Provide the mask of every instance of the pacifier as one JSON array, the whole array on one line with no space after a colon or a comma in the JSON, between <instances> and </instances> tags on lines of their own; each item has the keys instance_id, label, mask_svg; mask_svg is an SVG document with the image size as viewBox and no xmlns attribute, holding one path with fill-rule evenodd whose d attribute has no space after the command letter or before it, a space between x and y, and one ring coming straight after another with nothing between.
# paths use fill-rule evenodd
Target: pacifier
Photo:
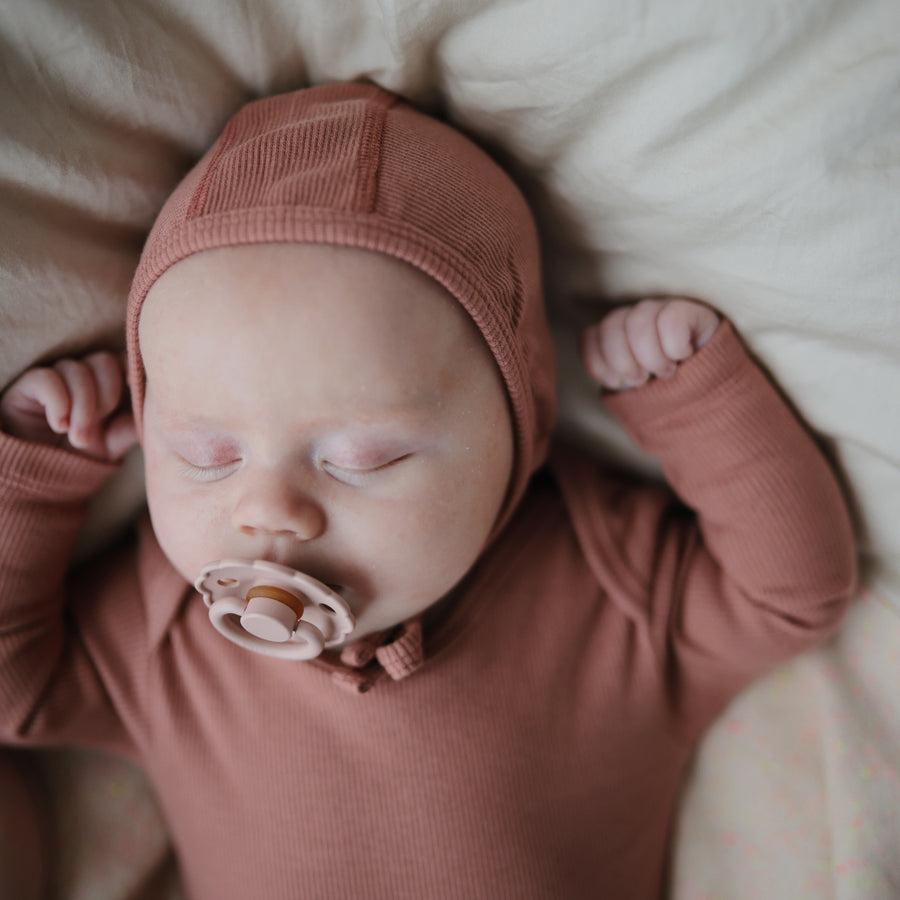
<instances>
[{"instance_id":1,"label":"pacifier","mask_svg":"<svg viewBox=\"0 0 900 900\"><path fill-rule=\"evenodd\" d=\"M310 576L286 566L262 560L225 559L206 565L194 584L208 606L210 622L222 635L237 645L260 654L286 659L307 660L317 657L325 648L338 645L348 637L355 624L355 619L343 598L329 587Z\"/></svg>"}]
</instances>

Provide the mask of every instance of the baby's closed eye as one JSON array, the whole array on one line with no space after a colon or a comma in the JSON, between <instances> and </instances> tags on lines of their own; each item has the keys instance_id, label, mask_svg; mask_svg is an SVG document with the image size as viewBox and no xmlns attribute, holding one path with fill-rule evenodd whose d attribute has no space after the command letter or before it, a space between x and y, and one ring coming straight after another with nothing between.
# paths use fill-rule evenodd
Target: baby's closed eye
<instances>
[{"instance_id":1,"label":"baby's closed eye","mask_svg":"<svg viewBox=\"0 0 900 900\"><path fill-rule=\"evenodd\" d=\"M178 465L189 478L196 481L205 482L219 481L238 469L241 462L240 457L229 461L220 463L202 464L195 463L181 456L176 456Z\"/></svg>"},{"instance_id":2,"label":"baby's closed eye","mask_svg":"<svg viewBox=\"0 0 900 900\"><path fill-rule=\"evenodd\" d=\"M205 439L201 438L175 442L171 448L177 464L189 478L199 481L214 481L219 480L237 469L242 461L243 455L239 446L231 440Z\"/></svg>"},{"instance_id":3,"label":"baby's closed eye","mask_svg":"<svg viewBox=\"0 0 900 900\"><path fill-rule=\"evenodd\" d=\"M321 462L322 469L338 480L348 484L362 484L367 478L377 475L395 467L409 459L413 453L391 453L373 457L338 457L334 459L326 459Z\"/></svg>"}]
</instances>

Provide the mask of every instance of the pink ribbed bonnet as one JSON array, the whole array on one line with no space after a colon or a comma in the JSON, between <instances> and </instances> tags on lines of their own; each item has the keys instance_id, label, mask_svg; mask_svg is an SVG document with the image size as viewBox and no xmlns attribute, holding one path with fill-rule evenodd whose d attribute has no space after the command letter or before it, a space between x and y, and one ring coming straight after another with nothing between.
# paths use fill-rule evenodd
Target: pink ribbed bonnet
<instances>
[{"instance_id":1,"label":"pink ribbed bonnet","mask_svg":"<svg viewBox=\"0 0 900 900\"><path fill-rule=\"evenodd\" d=\"M444 286L469 313L486 340L504 379L514 423L515 463L502 521L519 499L532 472L544 459L555 412L553 353L543 309L538 242L531 213L514 183L487 155L461 134L373 85L349 83L310 88L249 103L230 118L221 136L178 186L161 211L147 241L130 292L127 319L130 387L139 430L144 390L144 374L138 343L139 312L149 289L165 270L188 255L212 248L259 243L319 243L377 250L412 264Z\"/></svg>"}]
</instances>

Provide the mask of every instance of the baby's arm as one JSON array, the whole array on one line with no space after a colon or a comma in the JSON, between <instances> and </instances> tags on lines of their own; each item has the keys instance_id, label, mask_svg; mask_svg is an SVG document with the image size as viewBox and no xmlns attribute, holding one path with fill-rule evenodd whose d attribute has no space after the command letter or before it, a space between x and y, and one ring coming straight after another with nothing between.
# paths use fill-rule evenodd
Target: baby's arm
<instances>
[{"instance_id":1,"label":"baby's arm","mask_svg":"<svg viewBox=\"0 0 900 900\"><path fill-rule=\"evenodd\" d=\"M589 373L604 389L616 391L640 386L653 377L670 378L679 363L685 361L708 342L718 327L720 318L712 309L694 301L683 299L646 299L634 305L619 307L583 333L581 343L582 358Z\"/></svg>"},{"instance_id":2,"label":"baby's arm","mask_svg":"<svg viewBox=\"0 0 900 900\"><path fill-rule=\"evenodd\" d=\"M112 464L135 442L133 418L125 406L124 374L119 358L110 354L97 354L80 361L68 361L28 371L0 397L0 737L6 741L81 738L121 748L121 724L113 708L84 627L98 633L115 653L130 651L124 634L110 643L98 610L110 595L124 618L140 623L139 611L133 608L139 596L131 551L117 550L114 561L129 577L111 577L112 556L88 574L70 571L71 551L91 496L116 469Z\"/></svg>"},{"instance_id":3,"label":"baby's arm","mask_svg":"<svg viewBox=\"0 0 900 900\"><path fill-rule=\"evenodd\" d=\"M602 518L592 509L583 517L587 546L596 541L603 549L598 557L617 569L612 581L603 581L638 618L655 646L668 691L682 712L694 708L694 723L703 722L733 691L775 663L824 639L837 625L855 589L855 548L848 508L835 474L810 434L742 346L730 325L704 306L687 300L647 302L617 311L585 334L582 347L585 365L601 385L622 388L606 396L605 403L637 444L658 459L681 504L673 504L666 492L654 488L632 491L611 485L593 465L583 464L580 473L566 477L573 509L596 489L598 496L616 498L605 505ZM598 577L606 578L604 566L598 563ZM645 380L642 387L623 389Z\"/></svg>"},{"instance_id":4,"label":"baby's arm","mask_svg":"<svg viewBox=\"0 0 900 900\"><path fill-rule=\"evenodd\" d=\"M26 441L66 448L101 461L119 460L137 441L132 411L123 405L125 394L125 380L123 363L117 355L100 351L81 360L63 359L51 367L40 367L29 370L7 389L0 398L0 427L5 433Z\"/></svg>"}]
</instances>

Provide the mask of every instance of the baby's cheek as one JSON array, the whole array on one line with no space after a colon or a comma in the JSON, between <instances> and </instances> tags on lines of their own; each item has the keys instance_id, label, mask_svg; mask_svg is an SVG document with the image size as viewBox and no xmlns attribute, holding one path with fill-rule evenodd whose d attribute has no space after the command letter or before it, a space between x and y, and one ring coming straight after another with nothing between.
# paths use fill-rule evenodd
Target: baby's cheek
<instances>
[{"instance_id":1,"label":"baby's cheek","mask_svg":"<svg viewBox=\"0 0 900 900\"><path fill-rule=\"evenodd\" d=\"M218 556L212 547L205 547L210 543L207 533L212 523L211 515L188 496L171 490L164 482L155 482L148 471L148 505L155 536L167 558L186 580L192 581L202 566Z\"/></svg>"},{"instance_id":2,"label":"baby's cheek","mask_svg":"<svg viewBox=\"0 0 900 900\"><path fill-rule=\"evenodd\" d=\"M484 498L467 497L460 486L455 492L451 490L442 498L436 498L419 511L413 519L415 524L408 543L415 547L414 562L422 578L426 578L438 586L439 591L449 590L468 570L482 552L493 519L475 508Z\"/></svg>"}]
</instances>

